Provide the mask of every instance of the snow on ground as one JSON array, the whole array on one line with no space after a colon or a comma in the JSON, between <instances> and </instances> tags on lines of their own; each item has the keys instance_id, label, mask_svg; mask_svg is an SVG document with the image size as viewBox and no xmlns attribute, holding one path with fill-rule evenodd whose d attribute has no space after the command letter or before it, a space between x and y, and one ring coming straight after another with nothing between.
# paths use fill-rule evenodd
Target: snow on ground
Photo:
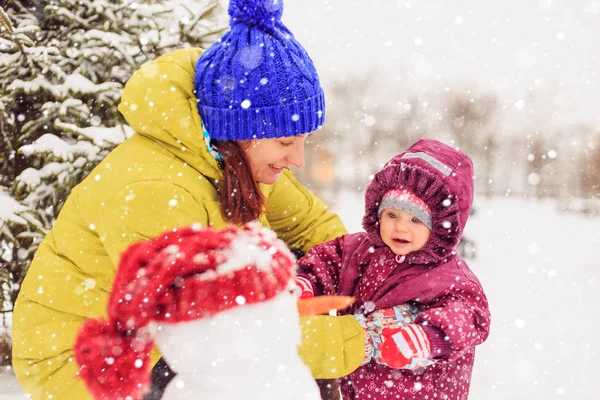
<instances>
[{"instance_id":1,"label":"snow on ground","mask_svg":"<svg viewBox=\"0 0 600 400\"><path fill-rule=\"evenodd\" d=\"M478 199L476 213L472 216L465 235L477 243L477 259L466 261L479 277L487 293L492 313L492 329L488 341L478 349L470 399L478 400L541 400L562 399L597 400L600 396L598 341L596 332L600 330L600 312L596 309L600 302L599 278L600 274L600 218L592 219L580 215L558 213L554 201L541 202L506 198L488 200ZM359 230L363 211L362 194L344 193L338 200L335 207L351 232ZM0 376L0 400L20 400L25 398L10 371L1 371Z\"/></svg>"},{"instance_id":2,"label":"snow on ground","mask_svg":"<svg viewBox=\"0 0 600 400\"><path fill-rule=\"evenodd\" d=\"M10 367L0 367L0 400L22 400L28 398L20 387L11 370Z\"/></svg>"},{"instance_id":3,"label":"snow on ground","mask_svg":"<svg viewBox=\"0 0 600 400\"><path fill-rule=\"evenodd\" d=\"M473 399L567 399L590 400L600 398L600 384L597 380L600 363L597 358L600 317L597 307L600 302L599 286L600 220L577 215L556 214L554 202L522 202L506 199L479 203L479 213L468 228L467 234L478 242L480 250L478 259L471 264L481 279L490 301L492 314L492 332L488 341L478 352L474 383Z\"/></svg>"}]
</instances>

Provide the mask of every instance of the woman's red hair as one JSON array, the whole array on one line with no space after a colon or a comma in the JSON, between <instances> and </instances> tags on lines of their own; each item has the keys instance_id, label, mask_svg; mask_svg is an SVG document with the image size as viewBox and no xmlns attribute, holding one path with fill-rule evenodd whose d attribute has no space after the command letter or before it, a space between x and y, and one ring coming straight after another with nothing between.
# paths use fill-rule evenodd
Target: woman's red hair
<instances>
[{"instance_id":1,"label":"woman's red hair","mask_svg":"<svg viewBox=\"0 0 600 400\"><path fill-rule=\"evenodd\" d=\"M241 225L258 219L265 208L266 202L264 197L252 175L249 163L241 146L234 141L216 141L216 146L223 157L223 180L217 184L220 202L221 213L225 220L237 225Z\"/></svg>"}]
</instances>

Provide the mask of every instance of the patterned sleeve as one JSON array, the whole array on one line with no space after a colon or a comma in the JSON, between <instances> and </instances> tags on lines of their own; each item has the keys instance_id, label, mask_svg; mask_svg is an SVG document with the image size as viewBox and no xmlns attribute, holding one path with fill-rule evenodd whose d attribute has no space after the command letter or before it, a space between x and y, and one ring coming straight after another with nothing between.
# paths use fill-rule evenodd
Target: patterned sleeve
<instances>
[{"instance_id":1,"label":"patterned sleeve","mask_svg":"<svg viewBox=\"0 0 600 400\"><path fill-rule=\"evenodd\" d=\"M299 267L298 276L308 279L312 284L315 295L330 295L337 294L340 269L341 269L343 245L345 235L332 240L328 241L315 246L303 257L298 261Z\"/></svg>"}]
</instances>

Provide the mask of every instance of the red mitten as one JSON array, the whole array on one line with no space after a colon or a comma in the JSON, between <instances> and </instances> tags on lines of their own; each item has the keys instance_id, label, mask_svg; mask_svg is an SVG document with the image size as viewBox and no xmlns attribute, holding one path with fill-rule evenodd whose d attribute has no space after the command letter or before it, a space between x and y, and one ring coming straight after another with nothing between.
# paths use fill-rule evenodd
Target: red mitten
<instances>
[{"instance_id":1,"label":"red mitten","mask_svg":"<svg viewBox=\"0 0 600 400\"><path fill-rule=\"evenodd\" d=\"M431 355L431 344L426 333L420 325L416 324L409 324L402 328L383 329L381 336L381 344L378 345L379 354L376 354L375 359L378 363L386 365L392 368L401 369L415 369L427 366L432 364Z\"/></svg>"},{"instance_id":2,"label":"red mitten","mask_svg":"<svg viewBox=\"0 0 600 400\"><path fill-rule=\"evenodd\" d=\"M297 276L295 279L295 283L298 289L299 295L300 293L300 298L309 298L314 296L314 292L312 284L309 279L303 277Z\"/></svg>"}]
</instances>

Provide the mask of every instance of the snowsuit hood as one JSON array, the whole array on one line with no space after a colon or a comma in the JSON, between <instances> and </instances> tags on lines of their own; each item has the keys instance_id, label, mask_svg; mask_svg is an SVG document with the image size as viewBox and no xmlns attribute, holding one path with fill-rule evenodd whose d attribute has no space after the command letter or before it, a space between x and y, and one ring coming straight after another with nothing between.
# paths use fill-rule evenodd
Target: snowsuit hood
<instances>
[{"instance_id":1,"label":"snowsuit hood","mask_svg":"<svg viewBox=\"0 0 600 400\"><path fill-rule=\"evenodd\" d=\"M363 226L373 244L377 246L385 246L379 232L378 207L385 193L393 189L408 189L427 204L431 208L432 220L432 231L429 240L424 248L407 256L407 262L414 264L427 264L437 262L449 256L454 252L466 225L472 206L474 194L473 164L470 158L460 150L432 139L420 139L404 152L394 157L376 174L366 190L365 199L365 214L363 220Z\"/></svg>"}]
</instances>

